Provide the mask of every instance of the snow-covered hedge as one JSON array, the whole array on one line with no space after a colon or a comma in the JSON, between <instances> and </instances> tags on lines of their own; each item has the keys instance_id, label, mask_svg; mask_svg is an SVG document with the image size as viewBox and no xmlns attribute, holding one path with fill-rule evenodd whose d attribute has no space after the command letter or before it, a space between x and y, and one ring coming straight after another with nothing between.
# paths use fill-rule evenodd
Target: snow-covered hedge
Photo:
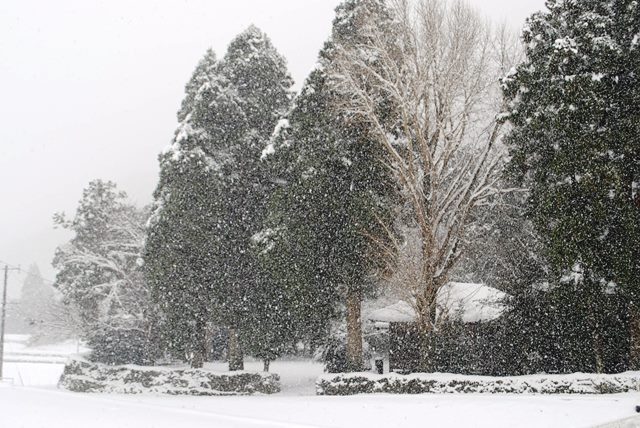
<instances>
[{"instance_id":1,"label":"snow-covered hedge","mask_svg":"<svg viewBox=\"0 0 640 428\"><path fill-rule=\"evenodd\" d=\"M204 369L200 369L161 367L149 367L129 365L123 366L111 366L89 362L81 359L72 359L67 362L58 385L61 388L77 392L130 393L161 393L175 395L246 395L256 393L272 394L280 391L279 376L275 374L255 372L215 372Z\"/></svg>"},{"instance_id":2,"label":"snow-covered hedge","mask_svg":"<svg viewBox=\"0 0 640 428\"><path fill-rule=\"evenodd\" d=\"M382 375L367 373L345 373L337 375L325 375L318 378L316 382L317 395L349 395L361 393L392 393L407 394L430 393L528 393L551 394L561 393L590 394L618 393L632 391L640 391L640 372L627 372L613 375L579 373L564 375L539 375L504 377L472 376L436 373L430 374L424 373L405 375L393 373Z\"/></svg>"}]
</instances>

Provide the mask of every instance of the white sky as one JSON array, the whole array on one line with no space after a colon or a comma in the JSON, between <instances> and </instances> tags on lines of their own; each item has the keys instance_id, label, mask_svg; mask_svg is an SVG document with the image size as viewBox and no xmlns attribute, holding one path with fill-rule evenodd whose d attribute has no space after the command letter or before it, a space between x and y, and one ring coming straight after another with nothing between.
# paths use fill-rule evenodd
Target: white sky
<instances>
[{"instance_id":1,"label":"white sky","mask_svg":"<svg viewBox=\"0 0 640 428\"><path fill-rule=\"evenodd\" d=\"M253 22L269 35L277 49L285 56L298 87L314 64L319 49L329 33L334 8L340 0L169 0L2 0L0 8L0 261L27 266L35 261L46 278L53 279L55 273L50 265L55 247L67 238L65 233L52 229L52 214L62 210L72 215L83 188L94 178L112 179L139 204L149 203L157 180L157 154L169 143L176 125L175 114L181 102L184 86L197 62L209 46L221 57L229 41ZM544 0L470 0L474 5L495 21L505 21L519 29L528 15L544 7ZM19 283L16 276L9 296L16 297Z\"/></svg>"}]
</instances>

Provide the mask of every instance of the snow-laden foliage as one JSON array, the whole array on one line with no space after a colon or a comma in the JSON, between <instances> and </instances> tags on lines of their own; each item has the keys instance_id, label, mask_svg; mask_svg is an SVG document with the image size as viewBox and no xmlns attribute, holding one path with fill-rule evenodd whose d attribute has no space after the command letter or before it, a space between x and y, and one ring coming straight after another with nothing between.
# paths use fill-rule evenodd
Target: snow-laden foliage
<instances>
[{"instance_id":1,"label":"snow-laden foliage","mask_svg":"<svg viewBox=\"0 0 640 428\"><path fill-rule=\"evenodd\" d=\"M98 393L139 394L145 393L179 395L218 396L241 395L249 395L257 393L268 394L280 392L279 376L275 374L240 372L231 374L216 372L204 369L190 369L170 367L149 367L132 365L112 367L79 359L71 359L66 364L58 385L61 388L76 392Z\"/></svg>"},{"instance_id":2,"label":"snow-laden foliage","mask_svg":"<svg viewBox=\"0 0 640 428\"><path fill-rule=\"evenodd\" d=\"M405 243L418 237L417 251L411 265L396 265L395 289L413 306L425 336L437 328L435 315L437 291L449 281L454 268L464 253L472 217L477 208L500 192L497 184L502 161L500 146L502 123L496 119L501 110L497 78L512 56L502 34L494 31L469 5L439 1L397 2L393 10L395 23L390 29L367 23L364 39L337 51L337 60L330 69L331 87L341 95L342 102L336 107L352 121L367 127L372 142L379 148L401 194L403 205L395 228L389 230L393 242L381 248L392 264L407 259L402 253L414 249Z\"/></svg>"},{"instance_id":3,"label":"snow-laden foliage","mask_svg":"<svg viewBox=\"0 0 640 428\"><path fill-rule=\"evenodd\" d=\"M265 34L252 25L232 41L224 58L219 62L209 49L186 87L186 96L178 116L180 122L171 145L160 155L160 181L155 192L155 205L149 225L145 251L145 270L154 301L160 306L159 326L165 348L176 356L190 361L195 366L200 366L207 351L207 337L213 323L229 328L230 350L235 350L232 367L241 368L242 357L237 339L245 343L257 344L246 336L252 332L259 338L267 326L252 319L257 313L269 314L273 299L264 293L265 284L261 281L252 238L262 227L262 214L271 183L265 175L259 158L280 116L289 108L291 79L286 69L285 60L278 54Z\"/></svg>"},{"instance_id":4,"label":"snow-laden foliage","mask_svg":"<svg viewBox=\"0 0 640 428\"><path fill-rule=\"evenodd\" d=\"M526 47L526 59L503 83L510 110L509 119L515 127L509 137L513 171L521 176L531 188L531 213L548 244L552 260L560 275L566 274L577 263L582 264L587 274L597 280L614 281L630 291L637 288L640 269L637 241L640 236L640 196L636 190L640 181L640 149L637 143L639 117L637 112L640 54L633 43L634 37L640 30L640 7L636 1L550 1L549 11L531 16L523 36Z\"/></svg>"},{"instance_id":5,"label":"snow-laden foliage","mask_svg":"<svg viewBox=\"0 0 640 428\"><path fill-rule=\"evenodd\" d=\"M537 394L613 394L640 390L640 383L638 379L638 372L627 372L616 375L598 375L579 373L568 375L538 375L510 377L467 376L437 373L429 374L397 375L399 374L377 375L366 373L356 373L337 375L325 375L316 380L317 395L349 395L365 393L399 393L404 394L441 393Z\"/></svg>"},{"instance_id":6,"label":"snow-laden foliage","mask_svg":"<svg viewBox=\"0 0 640 428\"><path fill-rule=\"evenodd\" d=\"M107 363L130 362L143 362L146 358L146 349L148 310L147 289L144 284L139 267L140 257L145 234L144 227L147 216L147 210L141 210L127 202L125 193L118 190L115 183L95 180L85 189L74 217L68 221L63 214L56 214L55 221L57 226L69 230L74 235L70 241L57 249L53 264L58 271L55 284L64 296L66 303L75 307L79 312L80 330L93 349L93 358Z\"/></svg>"},{"instance_id":7,"label":"snow-laden foliage","mask_svg":"<svg viewBox=\"0 0 640 428\"><path fill-rule=\"evenodd\" d=\"M395 369L499 375L584 371L621 372L640 363L640 313L637 309L640 272L640 160L638 137L640 8L635 0L548 0L546 11L532 15L522 35L526 57L517 65L518 50L507 30L494 28L465 2L346 0L338 7L329 38L295 100L285 62L265 34L252 25L232 41L221 59L208 49L187 83L174 137L159 157L160 175L150 214L131 206L111 182L92 181L73 220L57 217L56 223L74 233L70 242L57 250L54 265L59 270L56 282L66 305L54 301L57 318L43 318L36 308L29 317L41 324L80 326L96 361L111 363L148 361L162 352L165 359L187 361L196 369L214 357L227 357L230 370L242 370L245 353L268 363L286 353L322 354L330 371L358 371L364 369L363 355L389 353ZM357 374L323 381L327 392L454 392L610 392L630 389L628 377L484 379L449 376L373 378ZM99 366L67 376L70 388L138 392L150 385L153 391L198 394L221 380L198 371L167 374L171 370L107 369ZM25 292L35 301L35 281ZM466 309L465 300L485 304ZM394 364L402 353L406 364Z\"/></svg>"},{"instance_id":8,"label":"snow-laden foliage","mask_svg":"<svg viewBox=\"0 0 640 428\"><path fill-rule=\"evenodd\" d=\"M607 361L614 342L623 349L628 338L629 312L634 313L638 300L640 268L640 196L637 189L640 176L639 118L638 114L640 57L635 41L640 30L640 7L637 1L549 1L547 11L534 14L528 21L523 34L527 58L502 80L509 111L507 118L514 127L507 140L511 157L510 169L530 190L528 213L535 225L543 247L541 251L552 267L547 279L549 293L536 299L549 302L545 312L553 313L557 323L572 320L562 329L547 325L546 330L553 332L558 351L555 356L566 369L613 370Z\"/></svg>"},{"instance_id":9,"label":"snow-laden foliage","mask_svg":"<svg viewBox=\"0 0 640 428\"><path fill-rule=\"evenodd\" d=\"M272 281L294 298L290 319L296 329L294 335L317 344L326 338L330 319L336 316L339 302L346 303L350 366L357 369L362 366L362 335L360 329L360 303L363 292L372 287L372 275L381 264L378 248L373 241L384 235L383 224L388 222L390 199L393 188L383 164L378 146L374 144L366 128L349 122L334 108L341 98L329 87L327 70L334 61L336 48L354 43L362 37L363 25L388 27L391 19L383 2L376 0L348 0L337 8L331 36L320 53L318 63L306 80L291 109L277 127L272 138L261 154L278 187L271 198L266 227L276 232L263 247L263 263L271 273Z\"/></svg>"}]
</instances>

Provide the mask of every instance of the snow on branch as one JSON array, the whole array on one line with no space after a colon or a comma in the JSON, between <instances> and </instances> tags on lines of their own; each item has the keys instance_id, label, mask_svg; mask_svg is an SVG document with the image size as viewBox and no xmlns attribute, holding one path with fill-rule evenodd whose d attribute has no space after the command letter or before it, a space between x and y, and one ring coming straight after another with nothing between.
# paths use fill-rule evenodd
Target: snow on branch
<instances>
[{"instance_id":1,"label":"snow on branch","mask_svg":"<svg viewBox=\"0 0 640 428\"><path fill-rule=\"evenodd\" d=\"M414 302L420 325L427 330L434 328L435 298L438 290L448 282L450 273L463 253L468 226L474 210L500 191L496 187L504 159L504 151L500 141L503 133L502 106L498 79L512 65L507 63L516 57L504 28L496 31L464 2L448 3L438 0L421 0L414 2L399 0L394 2L395 26L389 31L366 25L360 42L336 46L334 63L329 70L331 83L336 92L335 107L352 121L367 124L371 135L384 149L385 157L382 161L390 168L411 213L410 229L420 236L417 262L412 264L418 273L404 276L410 280L403 282L404 294ZM407 249L397 245L395 256Z\"/></svg>"}]
</instances>

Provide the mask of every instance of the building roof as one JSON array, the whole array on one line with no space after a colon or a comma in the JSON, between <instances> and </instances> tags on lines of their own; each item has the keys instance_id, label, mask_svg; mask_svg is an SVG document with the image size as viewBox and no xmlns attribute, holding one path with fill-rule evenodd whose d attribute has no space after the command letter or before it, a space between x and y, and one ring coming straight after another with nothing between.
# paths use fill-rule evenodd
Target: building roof
<instances>
[{"instance_id":1,"label":"building roof","mask_svg":"<svg viewBox=\"0 0 640 428\"><path fill-rule=\"evenodd\" d=\"M474 283L468 283L450 282L437 291L437 306L436 317L440 318L443 314L452 319L457 319L465 323L472 323L490 321L499 318L505 309L503 301L508 295L504 292L482 284ZM377 322L414 322L416 318L415 310L409 302L401 300L389 306L374 311L369 314L368 319Z\"/></svg>"}]
</instances>

